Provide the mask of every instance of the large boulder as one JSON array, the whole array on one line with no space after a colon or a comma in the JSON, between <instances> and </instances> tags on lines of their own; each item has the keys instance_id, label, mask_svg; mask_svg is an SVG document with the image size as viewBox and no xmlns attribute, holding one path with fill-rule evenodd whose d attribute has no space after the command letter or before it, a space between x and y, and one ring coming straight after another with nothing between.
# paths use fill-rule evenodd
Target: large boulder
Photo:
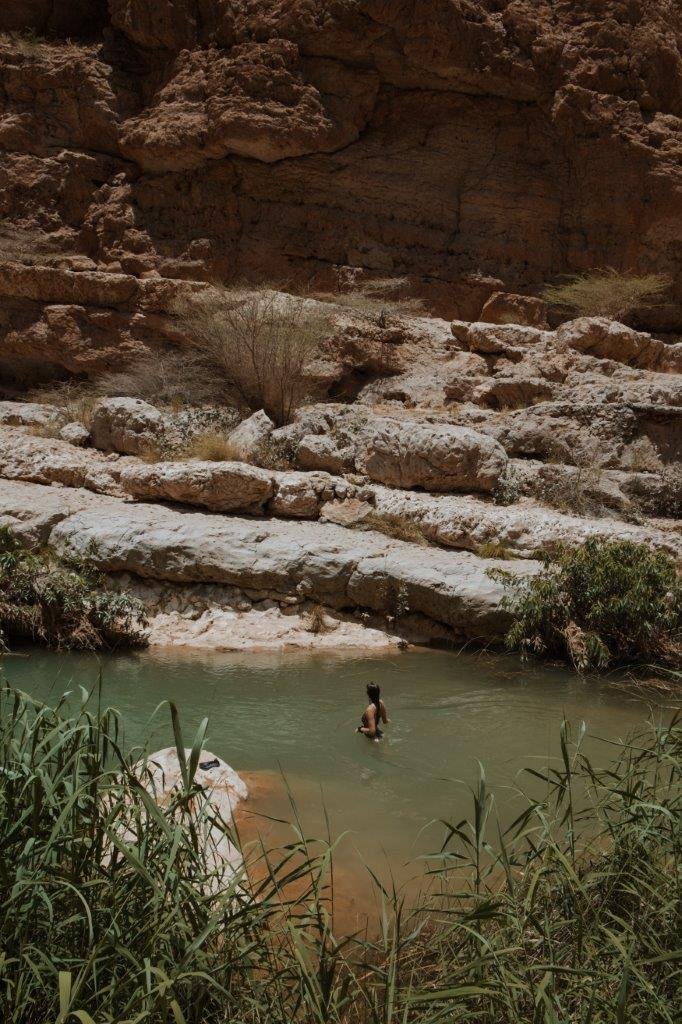
<instances>
[{"instance_id":1,"label":"large boulder","mask_svg":"<svg viewBox=\"0 0 682 1024\"><path fill-rule=\"evenodd\" d=\"M495 488L507 465L507 457L501 445L492 438L465 427L386 420L378 421L369 443L364 462L364 470L372 480L395 487L408 488L418 487L430 491L472 491L491 492Z\"/></svg>"},{"instance_id":2,"label":"large boulder","mask_svg":"<svg viewBox=\"0 0 682 1024\"><path fill-rule=\"evenodd\" d=\"M296 459L299 466L305 470L320 470L335 474L340 474L353 469L355 464L355 452L352 447L340 446L334 438L327 434L310 434L303 437L298 444L296 451Z\"/></svg>"},{"instance_id":3,"label":"large boulder","mask_svg":"<svg viewBox=\"0 0 682 1024\"><path fill-rule=\"evenodd\" d=\"M163 437L166 427L165 419L159 410L143 400L127 397L101 399L95 407L90 431L92 444L100 450L135 455L143 455L155 448Z\"/></svg>"},{"instance_id":4,"label":"large boulder","mask_svg":"<svg viewBox=\"0 0 682 1024\"><path fill-rule=\"evenodd\" d=\"M536 297L504 292L494 292L483 306L479 317L482 322L494 324L512 324L532 326L543 329L548 328L547 317L547 305L543 300Z\"/></svg>"},{"instance_id":5,"label":"large boulder","mask_svg":"<svg viewBox=\"0 0 682 1024\"><path fill-rule=\"evenodd\" d=\"M85 447L89 444L90 438L90 434L87 428L80 422L74 421L66 424L62 427L59 433L60 439L69 443L77 447Z\"/></svg>"},{"instance_id":6,"label":"large boulder","mask_svg":"<svg viewBox=\"0 0 682 1024\"><path fill-rule=\"evenodd\" d=\"M120 483L124 490L137 499L162 501L167 500L202 507L215 512L249 511L257 513L274 494L275 488L272 474L262 469L244 463L232 462L186 461L135 465L127 467L121 473Z\"/></svg>"},{"instance_id":7,"label":"large boulder","mask_svg":"<svg viewBox=\"0 0 682 1024\"><path fill-rule=\"evenodd\" d=\"M229 440L237 459L247 461L253 460L263 448L276 426L264 410L259 410L240 423L230 435Z\"/></svg>"},{"instance_id":8,"label":"large boulder","mask_svg":"<svg viewBox=\"0 0 682 1024\"><path fill-rule=\"evenodd\" d=\"M209 866L216 871L217 876L210 884L237 882L244 874L244 864L241 851L230 839L227 830L233 823L234 813L240 803L248 798L247 786L236 772L225 762L209 751L201 750L192 783L200 787L210 807L210 814L195 814L194 825L201 830L200 838L205 846ZM150 755L144 763L140 779L159 805L167 805L176 795L184 793L182 771L176 747L168 747ZM185 759L188 764L193 751L185 749ZM195 797L189 809L199 811Z\"/></svg>"},{"instance_id":9,"label":"large boulder","mask_svg":"<svg viewBox=\"0 0 682 1024\"><path fill-rule=\"evenodd\" d=\"M555 331L557 341L571 348L598 358L611 360L639 368L668 373L682 373L682 343L668 344L657 339L646 333L633 330L625 325L604 317L583 317L563 324Z\"/></svg>"},{"instance_id":10,"label":"large boulder","mask_svg":"<svg viewBox=\"0 0 682 1024\"><path fill-rule=\"evenodd\" d=\"M469 323L456 320L451 323L451 331L454 339L470 351L486 355L503 355L522 358L524 346L534 345L547 339L549 333L536 327L505 323L499 324L480 322Z\"/></svg>"},{"instance_id":11,"label":"large boulder","mask_svg":"<svg viewBox=\"0 0 682 1024\"><path fill-rule=\"evenodd\" d=\"M57 427L66 420L65 413L60 409L48 404L26 402L0 401L0 425L7 426L18 426Z\"/></svg>"},{"instance_id":12,"label":"large boulder","mask_svg":"<svg viewBox=\"0 0 682 1024\"><path fill-rule=\"evenodd\" d=\"M325 472L290 472L275 473L276 494L270 502L267 511L275 515L288 518L308 518L315 519L319 517L322 506L334 499L343 500L356 493L356 488L341 478L333 476Z\"/></svg>"}]
</instances>

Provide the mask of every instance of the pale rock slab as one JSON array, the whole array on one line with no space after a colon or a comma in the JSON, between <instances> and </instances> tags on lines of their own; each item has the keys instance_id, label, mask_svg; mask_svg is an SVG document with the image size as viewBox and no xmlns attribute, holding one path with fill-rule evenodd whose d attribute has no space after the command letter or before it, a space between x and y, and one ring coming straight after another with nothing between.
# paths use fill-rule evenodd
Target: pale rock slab
<instances>
[{"instance_id":1,"label":"pale rock slab","mask_svg":"<svg viewBox=\"0 0 682 1024\"><path fill-rule=\"evenodd\" d=\"M495 488L507 465L507 457L501 445L492 438L465 427L388 420L376 423L364 461L364 470L372 480L395 487L408 488L418 487L432 491L475 491L490 492Z\"/></svg>"},{"instance_id":2,"label":"pale rock slab","mask_svg":"<svg viewBox=\"0 0 682 1024\"><path fill-rule=\"evenodd\" d=\"M0 425L7 426L57 426L64 421L65 417L61 410L51 405L38 403L11 401L0 401Z\"/></svg>"},{"instance_id":3,"label":"pale rock slab","mask_svg":"<svg viewBox=\"0 0 682 1024\"><path fill-rule=\"evenodd\" d=\"M239 462L188 461L184 462L161 462L147 465L143 463L127 467L121 474L121 485L126 492L139 500L165 500L203 507L215 512L250 511L259 511L273 495L275 490L272 474L260 468Z\"/></svg>"},{"instance_id":4,"label":"pale rock slab","mask_svg":"<svg viewBox=\"0 0 682 1024\"><path fill-rule=\"evenodd\" d=\"M135 455L144 454L156 445L165 432L166 424L163 416L155 407L139 399L126 397L102 399L94 409L91 430L92 443L97 449Z\"/></svg>"},{"instance_id":5,"label":"pale rock slab","mask_svg":"<svg viewBox=\"0 0 682 1024\"><path fill-rule=\"evenodd\" d=\"M66 424L59 432L60 439L69 443L77 447L84 447L88 445L90 438L90 434L84 425L78 422L71 422Z\"/></svg>"},{"instance_id":6,"label":"pale rock slab","mask_svg":"<svg viewBox=\"0 0 682 1024\"><path fill-rule=\"evenodd\" d=\"M244 420L230 433L229 440L234 449L236 458L245 461L249 461L255 457L267 441L276 426L264 410L259 410Z\"/></svg>"},{"instance_id":7,"label":"pale rock slab","mask_svg":"<svg viewBox=\"0 0 682 1024\"><path fill-rule=\"evenodd\" d=\"M105 572L130 572L140 577L179 583L210 582L239 587L249 593L298 597L303 587L308 598L339 609L360 607L391 615L397 603L451 628L457 635L481 639L499 638L509 625L509 614L501 606L502 586L487 576L487 570L502 564L467 553L432 549L397 541L372 532L358 533L327 523L265 521L179 512L156 505L121 505L117 508L85 509L61 520L51 532L50 541L62 555L87 556ZM513 572L523 575L537 571L539 563L527 561L513 565Z\"/></svg>"}]
</instances>

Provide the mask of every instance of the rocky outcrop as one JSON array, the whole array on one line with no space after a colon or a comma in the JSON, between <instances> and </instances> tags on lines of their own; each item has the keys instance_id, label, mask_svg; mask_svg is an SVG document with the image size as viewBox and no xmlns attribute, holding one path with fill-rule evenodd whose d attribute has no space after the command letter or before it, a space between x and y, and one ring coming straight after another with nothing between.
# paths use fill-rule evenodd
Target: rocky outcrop
<instances>
[{"instance_id":1,"label":"rocky outcrop","mask_svg":"<svg viewBox=\"0 0 682 1024\"><path fill-rule=\"evenodd\" d=\"M36 437L3 427L0 431L0 477L9 480L23 480L44 484L86 488L98 493L123 494L118 479L127 461L117 456L107 457L100 453L82 449L61 438L50 438Z\"/></svg>"},{"instance_id":2,"label":"rocky outcrop","mask_svg":"<svg viewBox=\"0 0 682 1024\"><path fill-rule=\"evenodd\" d=\"M620 323L604 318L589 318L585 317L562 325L556 330L556 338L558 343L602 359L606 359L643 369L666 373L682 373L682 343L666 344L644 333L635 331Z\"/></svg>"},{"instance_id":3,"label":"rocky outcrop","mask_svg":"<svg viewBox=\"0 0 682 1024\"><path fill-rule=\"evenodd\" d=\"M150 465L136 465L128 467L121 473L121 485L126 492L138 499L159 501L164 500L200 506L216 512L249 511L260 512L274 493L274 484L271 474L264 470L243 463L233 462L208 462L191 460L187 462L161 462Z\"/></svg>"},{"instance_id":4,"label":"rocky outcrop","mask_svg":"<svg viewBox=\"0 0 682 1024\"><path fill-rule=\"evenodd\" d=\"M62 427L59 432L59 438L77 447L84 447L88 445L91 439L90 432L82 423L76 422L69 422Z\"/></svg>"},{"instance_id":5,"label":"rocky outcrop","mask_svg":"<svg viewBox=\"0 0 682 1024\"><path fill-rule=\"evenodd\" d=\"M44 34L6 37L0 42L0 124L3 219L13 228L38 234L26 258L39 258L47 236L62 258L104 272L203 280L230 275L319 277L327 285L333 265L351 263L377 273L408 273L448 316L477 317L485 300L504 289L525 292L558 275L602 266L671 273L676 281L666 306L642 314L663 329L680 329L679 222L682 15L676 0L651 3L600 0L588 7L545 0L439 0L265 3L174 0L52 0L8 1L0 13L0 30ZM112 313L103 316L88 306L50 313L72 353L80 335L97 334L97 348L141 342L130 311ZM12 329L30 316L39 325L47 321L13 283ZM65 281L57 304L71 305Z\"/></svg>"},{"instance_id":6,"label":"rocky outcrop","mask_svg":"<svg viewBox=\"0 0 682 1024\"><path fill-rule=\"evenodd\" d=\"M9 427L0 428L0 478L90 490L96 493L154 502L163 500L225 513L236 512L290 519L326 519L344 526L357 526L371 513L376 526L383 520L389 533L396 521L413 527L433 544L478 552L488 545L515 557L533 557L538 551L549 552L558 542L581 543L587 536L625 536L680 557L682 553L682 534L673 522L636 525L612 519L613 514L631 515L642 501L668 508L671 517L682 494L675 496L660 471L582 469L557 463L547 465L530 459L509 461L506 476L498 486L516 488L512 506L500 506L481 496L422 493L368 483L318 471L268 471L243 463L189 461L152 463L103 453L58 438L40 437ZM538 503L554 494L563 497L561 512Z\"/></svg>"},{"instance_id":7,"label":"rocky outcrop","mask_svg":"<svg viewBox=\"0 0 682 1024\"><path fill-rule=\"evenodd\" d=\"M0 401L0 423L4 426L14 426L57 427L64 421L64 414L52 405L28 402Z\"/></svg>"},{"instance_id":8,"label":"rocky outcrop","mask_svg":"<svg viewBox=\"0 0 682 1024\"><path fill-rule=\"evenodd\" d=\"M503 324L508 323L520 325L534 326L541 329L548 328L547 316L548 312L546 303L540 299L534 297L502 292L495 292L482 307L480 315L481 321L493 324Z\"/></svg>"},{"instance_id":9,"label":"rocky outcrop","mask_svg":"<svg viewBox=\"0 0 682 1024\"><path fill-rule=\"evenodd\" d=\"M230 433L229 441L235 453L235 457L243 461L251 461L257 456L267 442L275 426L264 410L259 410L241 422L237 428Z\"/></svg>"}]
</instances>

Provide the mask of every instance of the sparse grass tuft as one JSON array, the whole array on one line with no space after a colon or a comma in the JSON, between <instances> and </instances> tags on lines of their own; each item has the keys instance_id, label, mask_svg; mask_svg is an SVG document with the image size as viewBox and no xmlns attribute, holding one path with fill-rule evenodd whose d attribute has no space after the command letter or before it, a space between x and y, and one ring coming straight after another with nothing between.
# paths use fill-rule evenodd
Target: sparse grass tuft
<instances>
[{"instance_id":1,"label":"sparse grass tuft","mask_svg":"<svg viewBox=\"0 0 682 1024\"><path fill-rule=\"evenodd\" d=\"M612 269L606 269L572 277L565 284L549 285L543 289L542 296L547 302L564 308L578 316L603 316L620 320L641 307L650 307L660 302L663 295L670 286L670 278L661 274L636 275L619 272Z\"/></svg>"},{"instance_id":2,"label":"sparse grass tuft","mask_svg":"<svg viewBox=\"0 0 682 1024\"><path fill-rule=\"evenodd\" d=\"M184 458L211 461L244 461L241 453L235 447L227 436L217 431L206 431L191 438L186 446L178 456Z\"/></svg>"},{"instance_id":3,"label":"sparse grass tuft","mask_svg":"<svg viewBox=\"0 0 682 1024\"><path fill-rule=\"evenodd\" d=\"M53 384L36 391L34 396L36 401L43 402L64 410L69 421L81 423L86 429L91 430L94 408L98 399L98 393L90 383L78 381L65 381Z\"/></svg>"},{"instance_id":4,"label":"sparse grass tuft","mask_svg":"<svg viewBox=\"0 0 682 1024\"><path fill-rule=\"evenodd\" d=\"M488 541L478 546L476 550L476 554L483 558L505 560L510 559L514 557L508 548L502 543L498 541Z\"/></svg>"},{"instance_id":5,"label":"sparse grass tuft","mask_svg":"<svg viewBox=\"0 0 682 1024\"><path fill-rule=\"evenodd\" d=\"M370 512L358 523L356 528L367 530L373 530L394 539L422 546L426 546L430 543L419 525L412 520L403 518L396 514L381 514L374 512Z\"/></svg>"},{"instance_id":6,"label":"sparse grass tuft","mask_svg":"<svg viewBox=\"0 0 682 1024\"><path fill-rule=\"evenodd\" d=\"M32 27L19 30L0 32L0 42L11 45L16 50L26 55L32 55L38 51L41 47L47 44L47 40L39 35Z\"/></svg>"}]
</instances>

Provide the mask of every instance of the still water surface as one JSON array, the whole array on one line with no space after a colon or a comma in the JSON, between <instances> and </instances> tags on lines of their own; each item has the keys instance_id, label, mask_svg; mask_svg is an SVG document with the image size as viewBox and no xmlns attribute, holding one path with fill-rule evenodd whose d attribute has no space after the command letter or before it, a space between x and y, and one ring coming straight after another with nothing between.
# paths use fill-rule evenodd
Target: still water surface
<instances>
[{"instance_id":1,"label":"still water surface","mask_svg":"<svg viewBox=\"0 0 682 1024\"><path fill-rule=\"evenodd\" d=\"M330 658L182 653L166 650L103 657L31 651L28 658L3 658L3 673L14 684L49 703L79 685L96 690L100 663L103 671L103 701L121 710L128 748L150 738L153 750L172 743L169 712L158 704L172 699L180 709L187 746L203 716L210 718L206 746L248 777L253 789L252 812L290 817L281 777L286 777L308 830L323 834L323 807L327 809L334 835L348 833L344 844L376 864L381 860L395 867L416 854L435 850L441 829L423 827L435 819L459 820L470 812L471 798L467 787L476 783L479 761L483 764L502 820L520 806L513 787L523 781L522 768L547 765L559 753L559 729L563 716L574 723L587 723L586 749L598 764L608 761L611 751L606 741L622 738L646 721L651 706L603 683L586 681L560 668L523 665L514 657L409 651L390 658ZM363 688L370 679L380 683L391 721L382 743L373 743L354 732L367 702Z\"/></svg>"}]
</instances>

